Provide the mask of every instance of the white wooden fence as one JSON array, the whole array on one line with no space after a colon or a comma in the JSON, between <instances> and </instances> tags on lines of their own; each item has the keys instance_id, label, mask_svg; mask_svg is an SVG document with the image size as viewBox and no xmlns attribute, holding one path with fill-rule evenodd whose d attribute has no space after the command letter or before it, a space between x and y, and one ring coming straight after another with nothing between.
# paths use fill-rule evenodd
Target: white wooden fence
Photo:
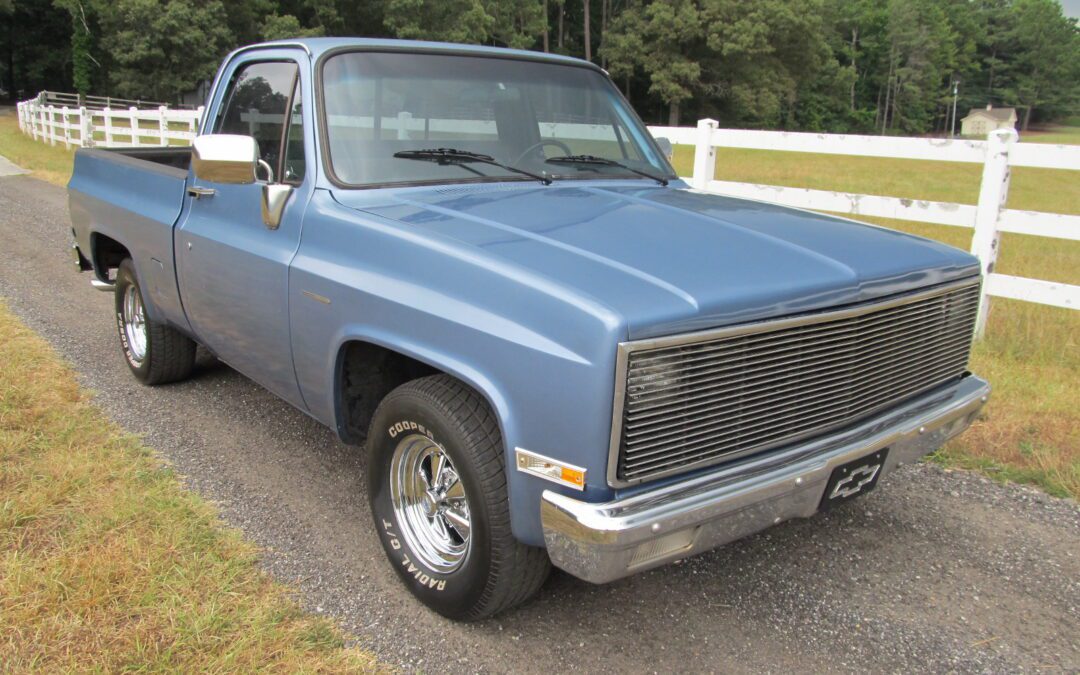
<instances>
[{"instance_id":1,"label":"white wooden fence","mask_svg":"<svg viewBox=\"0 0 1080 675\"><path fill-rule=\"evenodd\" d=\"M55 145L60 143L68 147L120 147L165 146L172 144L189 144L196 134L203 109L190 110L172 109L164 106L148 109L133 107L123 109L56 106L43 102L38 98L18 103L17 112L20 128L34 138Z\"/></svg>"},{"instance_id":2,"label":"white wooden fence","mask_svg":"<svg viewBox=\"0 0 1080 675\"><path fill-rule=\"evenodd\" d=\"M817 210L931 223L974 229L970 251L980 259L985 277L977 330L980 336L984 331L990 295L1080 310L1080 286L1001 274L994 271L1002 232L1007 232L1080 241L1080 216L1010 209L1005 207L1012 166L1080 170L1080 146L1019 143L1015 130L997 130L985 141L886 137L721 129L714 119L699 120L697 127L649 127L654 137L666 137L674 144L695 146L693 175L686 179L693 187L705 191ZM973 163L983 164L978 204L972 205L716 180L716 148L735 148Z\"/></svg>"}]
</instances>

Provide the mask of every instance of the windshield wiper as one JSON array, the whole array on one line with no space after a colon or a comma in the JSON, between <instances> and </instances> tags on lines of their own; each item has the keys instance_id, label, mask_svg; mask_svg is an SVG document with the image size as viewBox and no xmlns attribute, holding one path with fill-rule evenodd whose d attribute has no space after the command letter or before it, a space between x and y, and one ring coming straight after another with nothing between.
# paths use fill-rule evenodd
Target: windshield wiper
<instances>
[{"instance_id":1,"label":"windshield wiper","mask_svg":"<svg viewBox=\"0 0 1080 675\"><path fill-rule=\"evenodd\" d=\"M645 171L639 170L614 160L590 155L577 155L559 156L546 159L547 163L584 164L588 164L618 167L631 172L656 181L663 186L667 186L669 182L668 178Z\"/></svg>"},{"instance_id":2,"label":"windshield wiper","mask_svg":"<svg viewBox=\"0 0 1080 675\"><path fill-rule=\"evenodd\" d=\"M504 164L487 155L453 148L437 148L435 149L407 150L395 152L393 156L396 158L433 161L441 165L476 163L481 163L494 166L539 180L543 185L549 185L553 182L549 177L522 169Z\"/></svg>"}]
</instances>

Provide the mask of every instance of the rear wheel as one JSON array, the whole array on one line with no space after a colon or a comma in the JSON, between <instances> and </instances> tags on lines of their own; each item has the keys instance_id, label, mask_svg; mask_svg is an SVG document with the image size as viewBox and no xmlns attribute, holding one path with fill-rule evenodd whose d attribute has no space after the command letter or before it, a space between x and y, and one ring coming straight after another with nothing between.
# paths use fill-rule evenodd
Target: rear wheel
<instances>
[{"instance_id":1,"label":"rear wheel","mask_svg":"<svg viewBox=\"0 0 1080 675\"><path fill-rule=\"evenodd\" d=\"M368 437L368 470L369 500L384 550L403 582L418 599L444 616L465 621L486 618L526 600L539 589L551 569L545 550L520 544L511 534L502 441L496 421L485 400L468 386L444 374L414 380L397 388L384 399L374 415Z\"/></svg>"},{"instance_id":2,"label":"rear wheel","mask_svg":"<svg viewBox=\"0 0 1080 675\"><path fill-rule=\"evenodd\" d=\"M147 385L161 384L182 380L189 376L195 363L196 347L194 341L167 325L155 322L148 318L141 288L138 282L131 259L124 259L118 268L115 286L115 311L119 336L125 360L135 377Z\"/></svg>"}]
</instances>

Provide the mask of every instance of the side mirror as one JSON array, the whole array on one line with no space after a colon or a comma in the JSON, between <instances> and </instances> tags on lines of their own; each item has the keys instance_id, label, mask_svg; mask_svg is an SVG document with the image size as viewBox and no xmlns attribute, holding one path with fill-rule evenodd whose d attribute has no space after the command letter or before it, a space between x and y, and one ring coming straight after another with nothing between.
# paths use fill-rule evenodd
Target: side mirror
<instances>
[{"instance_id":1,"label":"side mirror","mask_svg":"<svg viewBox=\"0 0 1080 675\"><path fill-rule=\"evenodd\" d=\"M673 147L671 141L665 137L657 137L655 140L659 148L669 161L673 158Z\"/></svg>"},{"instance_id":2,"label":"side mirror","mask_svg":"<svg viewBox=\"0 0 1080 675\"><path fill-rule=\"evenodd\" d=\"M256 140L250 136L219 134L197 136L192 143L192 166L195 177L206 181L227 184L250 184L255 182L255 172L258 165L258 148Z\"/></svg>"}]
</instances>

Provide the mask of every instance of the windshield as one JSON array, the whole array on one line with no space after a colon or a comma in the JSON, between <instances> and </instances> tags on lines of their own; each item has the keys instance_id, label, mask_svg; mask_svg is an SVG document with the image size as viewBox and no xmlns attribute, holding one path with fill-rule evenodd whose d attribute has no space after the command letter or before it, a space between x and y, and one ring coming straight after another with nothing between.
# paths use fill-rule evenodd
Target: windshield
<instances>
[{"instance_id":1,"label":"windshield","mask_svg":"<svg viewBox=\"0 0 1080 675\"><path fill-rule=\"evenodd\" d=\"M591 68L514 59L432 54L349 52L329 57L323 68L324 107L329 156L333 174L340 183L356 186L430 182L434 183L492 180L532 180L528 177L490 163L421 161L401 151L446 148L486 155L501 164L556 179L599 178L643 178L628 168L673 178L671 167L656 149L643 126L607 78ZM618 162L624 167L602 163L551 163L547 159L585 154Z\"/></svg>"}]
</instances>

